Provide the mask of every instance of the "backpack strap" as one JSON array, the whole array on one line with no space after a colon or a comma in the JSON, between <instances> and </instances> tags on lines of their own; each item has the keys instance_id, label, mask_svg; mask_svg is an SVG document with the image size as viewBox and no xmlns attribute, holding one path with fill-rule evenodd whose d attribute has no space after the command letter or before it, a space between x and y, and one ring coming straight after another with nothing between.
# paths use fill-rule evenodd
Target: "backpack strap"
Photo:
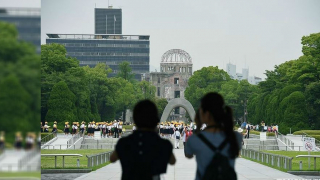
<instances>
[{"instance_id":1,"label":"backpack strap","mask_svg":"<svg viewBox=\"0 0 320 180\"><path fill-rule=\"evenodd\" d=\"M212 145L203 135L204 134L199 133L201 134L198 134L198 136L211 150L215 152L216 151L218 150L221 151L227 143L228 142L226 137L225 140L220 144L218 148Z\"/></svg>"}]
</instances>

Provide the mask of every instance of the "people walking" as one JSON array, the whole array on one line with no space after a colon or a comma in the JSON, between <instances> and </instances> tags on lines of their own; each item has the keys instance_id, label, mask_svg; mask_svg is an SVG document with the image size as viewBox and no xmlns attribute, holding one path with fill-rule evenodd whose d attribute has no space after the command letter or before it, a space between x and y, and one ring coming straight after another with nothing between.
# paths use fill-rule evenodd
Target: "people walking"
<instances>
[{"instance_id":1,"label":"people walking","mask_svg":"<svg viewBox=\"0 0 320 180\"><path fill-rule=\"evenodd\" d=\"M65 122L64 131L65 135L68 135L70 133L69 126L69 122Z\"/></svg>"},{"instance_id":2,"label":"people walking","mask_svg":"<svg viewBox=\"0 0 320 180\"><path fill-rule=\"evenodd\" d=\"M234 168L235 162L235 158L239 156L239 152L241 148L242 136L233 130L233 120L231 108L225 105L222 96L217 93L207 93L201 100L199 112L201 123L206 123L207 127L202 131L189 137L185 149L185 155L187 158L191 158L195 155L196 156L197 166L196 180L205 179L236 179L236 174ZM223 163L227 161L229 163Z\"/></svg>"},{"instance_id":3,"label":"people walking","mask_svg":"<svg viewBox=\"0 0 320 180\"><path fill-rule=\"evenodd\" d=\"M245 138L249 139L249 138L251 127L251 126L249 122L246 126L246 137Z\"/></svg>"},{"instance_id":4,"label":"people walking","mask_svg":"<svg viewBox=\"0 0 320 180\"><path fill-rule=\"evenodd\" d=\"M139 102L134 108L133 113L133 118L135 125L136 123L137 129L133 133L126 137L121 138L118 142L115 149L110 158L110 162L115 162L120 159L122 170L122 180L159 180L161 174L166 173L168 163L171 164L175 164L175 159L174 155L172 151L173 147L171 142L160 137L157 132L156 129L157 124L159 121L157 109L154 103L148 100L144 100Z\"/></svg>"},{"instance_id":5,"label":"people walking","mask_svg":"<svg viewBox=\"0 0 320 180\"><path fill-rule=\"evenodd\" d=\"M175 148L178 149L179 149L180 141L180 139L181 135L179 130L178 127L175 131L174 135L175 137Z\"/></svg>"}]
</instances>

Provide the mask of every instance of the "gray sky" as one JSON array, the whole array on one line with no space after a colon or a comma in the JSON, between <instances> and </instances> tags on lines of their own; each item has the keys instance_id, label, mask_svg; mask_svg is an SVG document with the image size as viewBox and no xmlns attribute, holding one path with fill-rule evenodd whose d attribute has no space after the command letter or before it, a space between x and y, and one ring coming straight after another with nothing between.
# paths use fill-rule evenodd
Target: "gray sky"
<instances>
[{"instance_id":1,"label":"gray sky","mask_svg":"<svg viewBox=\"0 0 320 180\"><path fill-rule=\"evenodd\" d=\"M217 66L225 70L226 63L230 62L237 65L237 73L245 66L249 67L249 76L256 75L265 79L264 70L273 70L274 66L289 60L296 59L301 55L301 37L313 33L320 32L320 0L292 0L288 1L278 0L249 0L245 1L231 0L204 0L200 1L180 0L110 0L109 4L116 8L122 8L123 34L136 35L150 35L150 71L159 70L161 57L168 49L182 49L188 52L192 57L195 71L205 66ZM46 33L94 33L94 7L108 8L108 0L41 0L41 6L42 10L41 27L42 44L45 44ZM33 0L24 0L25 3Z\"/></svg>"}]
</instances>

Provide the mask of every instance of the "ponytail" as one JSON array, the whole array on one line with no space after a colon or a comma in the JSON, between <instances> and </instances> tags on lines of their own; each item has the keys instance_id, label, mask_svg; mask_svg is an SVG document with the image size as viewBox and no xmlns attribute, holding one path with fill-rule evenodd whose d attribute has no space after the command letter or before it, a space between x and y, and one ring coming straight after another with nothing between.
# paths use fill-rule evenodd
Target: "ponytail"
<instances>
[{"instance_id":1,"label":"ponytail","mask_svg":"<svg viewBox=\"0 0 320 180\"><path fill-rule=\"evenodd\" d=\"M230 145L229 152L232 158L236 158L239 154L239 148L240 150L238 143L237 144L236 134L233 129L233 113L231 107L225 105L223 97L220 94L211 92L211 93L206 94L201 100L201 107L203 111L204 112L209 111L213 118L217 126L219 127L223 130Z\"/></svg>"},{"instance_id":2,"label":"ponytail","mask_svg":"<svg viewBox=\"0 0 320 180\"><path fill-rule=\"evenodd\" d=\"M226 138L228 138L230 145L229 152L232 158L237 158L235 157L239 156L239 145L238 145L235 133L233 129L234 124L233 123L233 113L231 107L227 106L225 106L225 118L223 122L224 129L225 135L226 133Z\"/></svg>"}]
</instances>

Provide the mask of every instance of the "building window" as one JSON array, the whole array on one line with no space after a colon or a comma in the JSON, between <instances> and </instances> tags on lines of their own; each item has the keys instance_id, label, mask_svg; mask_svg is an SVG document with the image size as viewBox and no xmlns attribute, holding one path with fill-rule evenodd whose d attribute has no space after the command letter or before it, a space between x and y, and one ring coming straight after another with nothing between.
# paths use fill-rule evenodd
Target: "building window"
<instances>
[{"instance_id":1,"label":"building window","mask_svg":"<svg viewBox=\"0 0 320 180\"><path fill-rule=\"evenodd\" d=\"M158 77L158 83L160 83L160 77Z\"/></svg>"},{"instance_id":2,"label":"building window","mask_svg":"<svg viewBox=\"0 0 320 180\"><path fill-rule=\"evenodd\" d=\"M174 94L174 98L180 98L180 91L175 91Z\"/></svg>"},{"instance_id":3,"label":"building window","mask_svg":"<svg viewBox=\"0 0 320 180\"><path fill-rule=\"evenodd\" d=\"M179 84L179 78L174 78L174 84Z\"/></svg>"},{"instance_id":4,"label":"building window","mask_svg":"<svg viewBox=\"0 0 320 180\"><path fill-rule=\"evenodd\" d=\"M160 87L157 87L157 94L159 98L160 96Z\"/></svg>"},{"instance_id":5,"label":"building window","mask_svg":"<svg viewBox=\"0 0 320 180\"><path fill-rule=\"evenodd\" d=\"M180 107L176 107L175 110L175 114L180 114Z\"/></svg>"}]
</instances>

